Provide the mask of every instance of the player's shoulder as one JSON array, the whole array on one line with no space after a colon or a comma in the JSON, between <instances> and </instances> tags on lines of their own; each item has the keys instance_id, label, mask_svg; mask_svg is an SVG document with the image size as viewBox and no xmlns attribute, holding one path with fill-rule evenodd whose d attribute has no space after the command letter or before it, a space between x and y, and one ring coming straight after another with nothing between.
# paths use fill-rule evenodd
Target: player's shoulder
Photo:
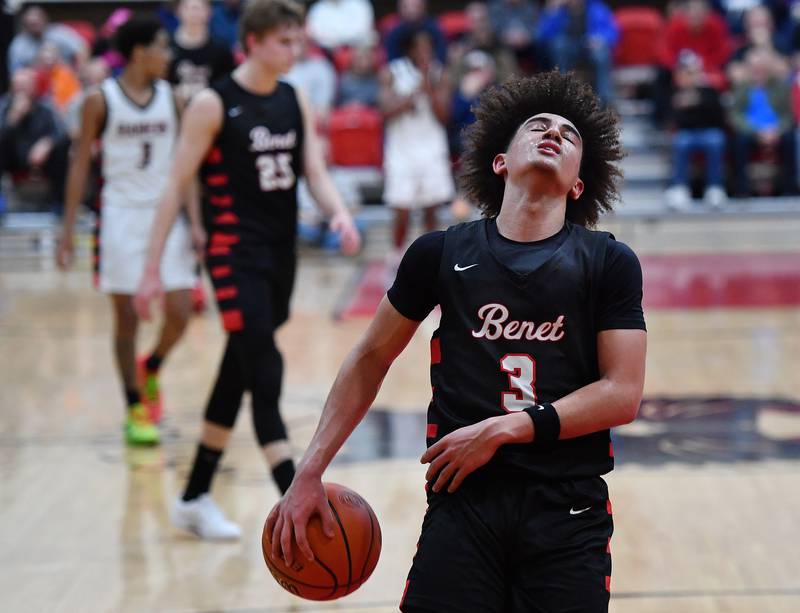
<instances>
[{"instance_id":1,"label":"player's shoulder","mask_svg":"<svg viewBox=\"0 0 800 613\"><path fill-rule=\"evenodd\" d=\"M445 242L446 231L440 230L426 233L415 239L408 248L407 252L411 252L418 254L438 255L440 257Z\"/></svg>"}]
</instances>

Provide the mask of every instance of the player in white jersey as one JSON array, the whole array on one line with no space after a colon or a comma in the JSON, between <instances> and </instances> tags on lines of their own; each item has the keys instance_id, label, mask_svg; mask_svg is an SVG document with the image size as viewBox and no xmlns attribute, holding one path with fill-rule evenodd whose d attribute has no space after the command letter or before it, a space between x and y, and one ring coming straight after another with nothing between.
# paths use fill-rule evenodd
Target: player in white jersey
<instances>
[{"instance_id":1,"label":"player in white jersey","mask_svg":"<svg viewBox=\"0 0 800 613\"><path fill-rule=\"evenodd\" d=\"M138 321L131 301L143 272L148 242L159 198L169 176L178 121L177 106L170 86L161 79L166 73L170 56L168 36L155 17L133 17L119 28L116 37L117 47L128 63L118 79L109 79L87 96L82 113L81 131L77 141L68 179L62 236L57 253L58 264L63 270L71 264L73 257L73 228L79 204L83 197L93 146L100 139L102 164L101 219L99 242L99 288L111 297L115 317L114 342L117 366L123 384L128 411L125 426L126 440L132 444L154 444L160 440L156 423L161 416L157 374L162 361L184 332L190 310L190 290L195 282L192 235L199 244L205 241L195 198L187 206L189 220L184 218L172 228L161 264L161 273L165 288L164 323L156 346L150 355L136 364L135 339Z\"/></svg>"}]
</instances>

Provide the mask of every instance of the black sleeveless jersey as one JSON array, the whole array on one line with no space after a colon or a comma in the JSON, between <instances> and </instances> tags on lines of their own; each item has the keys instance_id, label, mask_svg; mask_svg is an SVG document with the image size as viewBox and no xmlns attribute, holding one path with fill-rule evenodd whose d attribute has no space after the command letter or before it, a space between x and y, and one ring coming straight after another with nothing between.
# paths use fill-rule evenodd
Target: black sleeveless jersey
<instances>
[{"instance_id":1,"label":"black sleeveless jersey","mask_svg":"<svg viewBox=\"0 0 800 613\"><path fill-rule=\"evenodd\" d=\"M243 88L229 75L211 87L221 96L224 107L223 125L201 168L205 223L209 236L209 251L231 250L253 256L263 248L294 247L297 227L297 180L302 171L303 131L302 115L294 89L288 84L279 81L275 90L269 95L257 95Z\"/></svg>"},{"instance_id":2,"label":"black sleeveless jersey","mask_svg":"<svg viewBox=\"0 0 800 613\"><path fill-rule=\"evenodd\" d=\"M439 274L441 322L431 341L433 397L428 412L428 446L458 428L539 403L551 402L599 379L596 346L595 302L599 281L602 277L608 233L590 231L567 221L568 237L549 259L528 274L514 273L490 250L485 219L452 227L446 232ZM538 450L531 444L506 445L499 448L494 458L477 472L520 473L542 479L566 479L602 475L614 468L608 429L574 439L558 441L554 449Z\"/></svg>"}]
</instances>

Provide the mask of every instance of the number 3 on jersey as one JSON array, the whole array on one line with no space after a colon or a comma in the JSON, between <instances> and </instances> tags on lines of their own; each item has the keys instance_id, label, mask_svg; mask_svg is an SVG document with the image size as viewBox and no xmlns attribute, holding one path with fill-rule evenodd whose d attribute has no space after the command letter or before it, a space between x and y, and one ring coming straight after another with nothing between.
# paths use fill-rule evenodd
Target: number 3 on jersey
<instances>
[{"instance_id":1,"label":"number 3 on jersey","mask_svg":"<svg viewBox=\"0 0 800 613\"><path fill-rule=\"evenodd\" d=\"M512 391L505 391L501 393L501 406L506 412L521 411L537 403L537 397L534 385L536 380L536 363L532 356L525 354L506 354L500 362L502 372L508 373L509 387Z\"/></svg>"},{"instance_id":2,"label":"number 3 on jersey","mask_svg":"<svg viewBox=\"0 0 800 613\"><path fill-rule=\"evenodd\" d=\"M289 153L279 153L277 154L265 154L261 155L256 158L256 166L258 170L260 186L261 190L267 192L290 189L295 184L295 175L291 165L293 156Z\"/></svg>"}]
</instances>

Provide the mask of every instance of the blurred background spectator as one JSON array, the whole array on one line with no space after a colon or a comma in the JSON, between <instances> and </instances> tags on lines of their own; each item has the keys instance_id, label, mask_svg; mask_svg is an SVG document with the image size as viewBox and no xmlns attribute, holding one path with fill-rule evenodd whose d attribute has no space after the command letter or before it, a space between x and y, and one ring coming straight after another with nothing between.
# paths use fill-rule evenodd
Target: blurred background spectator
<instances>
[{"instance_id":1,"label":"blurred background spectator","mask_svg":"<svg viewBox=\"0 0 800 613\"><path fill-rule=\"evenodd\" d=\"M216 39L223 41L233 50L238 48L239 44L238 35L238 22L241 14L242 6L242 0L222 0L214 4L212 11L212 15L210 25L211 36Z\"/></svg>"},{"instance_id":2,"label":"blurred background spectator","mask_svg":"<svg viewBox=\"0 0 800 613\"><path fill-rule=\"evenodd\" d=\"M477 1L468 3L464 10L469 24L468 32L457 40L451 43L448 48L448 63L449 71L452 82L458 83L466 71L465 58L472 50L479 50L490 56L493 60L497 82L503 82L513 76L521 73L515 54L498 39L490 21L488 5L484 2Z\"/></svg>"},{"instance_id":3,"label":"blurred background spectator","mask_svg":"<svg viewBox=\"0 0 800 613\"><path fill-rule=\"evenodd\" d=\"M445 38L436 20L428 14L427 4L426 0L398 0L398 13L399 19L386 36L385 45L388 60L391 61L404 56L403 42L408 38L409 32L421 29L428 33L432 42L436 58L443 64L447 61L447 47Z\"/></svg>"},{"instance_id":4,"label":"blurred background spectator","mask_svg":"<svg viewBox=\"0 0 800 613\"><path fill-rule=\"evenodd\" d=\"M707 84L700 57L686 49L681 55L674 74L675 90L672 99L671 127L675 130L672 140L672 183L665 193L666 204L671 208L684 211L691 205L690 168L693 154L701 152L705 163L704 186L704 201L712 207L722 206L727 198L724 186L724 172L723 168L725 149L724 116L719 92Z\"/></svg>"},{"instance_id":5,"label":"blurred background spectator","mask_svg":"<svg viewBox=\"0 0 800 613\"><path fill-rule=\"evenodd\" d=\"M36 95L47 99L58 112L63 116L70 102L80 93L81 85L75 70L68 64L62 60L55 44L50 41L46 41L40 47L36 62L33 67L36 75Z\"/></svg>"},{"instance_id":6,"label":"blurred background spectator","mask_svg":"<svg viewBox=\"0 0 800 613\"><path fill-rule=\"evenodd\" d=\"M743 16L744 30L744 38L733 53L727 71L728 78L731 84L735 85L747 79L747 68L745 62L745 57L750 50L758 48L768 50L775 58L775 68L783 77L788 77L790 70L789 58L783 56L786 50L780 47L780 40L775 32L772 15L766 7L759 5L748 10Z\"/></svg>"},{"instance_id":7,"label":"blurred background spectator","mask_svg":"<svg viewBox=\"0 0 800 613\"><path fill-rule=\"evenodd\" d=\"M53 206L58 213L62 210L67 167L69 140L60 119L55 110L36 96L36 72L31 68L22 67L12 73L10 91L0 99L0 175L6 172L18 176L37 173L47 178L51 193Z\"/></svg>"},{"instance_id":8,"label":"blurred background spectator","mask_svg":"<svg viewBox=\"0 0 800 613\"><path fill-rule=\"evenodd\" d=\"M374 108L378 107L379 83L377 73L377 59L378 49L374 43L367 42L353 48L349 68L345 69L339 76L339 80L336 101L336 106L343 106L351 104L359 104ZM366 39L374 38L374 33Z\"/></svg>"},{"instance_id":9,"label":"blurred background spectator","mask_svg":"<svg viewBox=\"0 0 800 613\"><path fill-rule=\"evenodd\" d=\"M469 52L464 58L464 71L454 89L452 100L450 123L451 136L450 141L452 154L457 157L461 154L462 148L461 132L464 128L475 121L475 117L472 111L472 106L476 104L481 94L489 87L497 82L497 73L495 63L491 56L483 51L475 49Z\"/></svg>"},{"instance_id":10,"label":"blurred background spectator","mask_svg":"<svg viewBox=\"0 0 800 613\"><path fill-rule=\"evenodd\" d=\"M455 192L445 126L448 122L451 102L451 94L448 77L435 53L435 40L426 28L405 31L404 56L390 62L381 74L380 106L385 118L384 172L385 176L384 201L395 210L393 238L394 251L388 255L389 271L396 268L405 247L412 210L422 210L424 231L436 230L436 207L451 201Z\"/></svg>"},{"instance_id":11,"label":"blurred background spectator","mask_svg":"<svg viewBox=\"0 0 800 613\"><path fill-rule=\"evenodd\" d=\"M598 95L605 104L609 104L612 100L611 72L612 66L612 52L620 36L612 12L602 0L550 0L542 16L538 26L538 37L540 42L545 45L551 62L563 72L575 69L589 73L589 77Z\"/></svg>"},{"instance_id":12,"label":"blurred background spectator","mask_svg":"<svg viewBox=\"0 0 800 613\"><path fill-rule=\"evenodd\" d=\"M7 60L9 73L13 74L17 68L29 66L35 63L41 47L46 41L54 44L61 58L75 66L80 65L81 61L89 56L86 42L75 31L68 27L60 24L51 24L45 11L40 7L35 5L24 8L19 19L20 30L12 40L8 50L8 56Z\"/></svg>"},{"instance_id":13,"label":"blurred background spectator","mask_svg":"<svg viewBox=\"0 0 800 613\"><path fill-rule=\"evenodd\" d=\"M537 17L537 6L530 0L491 0L488 7L490 24L495 36L504 46L512 51L529 72L539 64L536 59L536 52L535 41Z\"/></svg>"},{"instance_id":14,"label":"blurred background spectator","mask_svg":"<svg viewBox=\"0 0 800 613\"><path fill-rule=\"evenodd\" d=\"M734 190L737 196L750 196L752 188L748 162L755 152L773 159L777 158L775 165L778 171L777 190L783 194L796 194L795 168L794 121L791 109L790 86L780 73L781 67L780 59L767 49L756 48L749 51L745 58L747 77L734 88L730 117L733 133L732 138L733 178Z\"/></svg>"},{"instance_id":15,"label":"blurred background spectator","mask_svg":"<svg viewBox=\"0 0 800 613\"><path fill-rule=\"evenodd\" d=\"M110 72L115 76L120 73L124 65L124 57L114 48L113 39L116 30L132 16L133 12L127 8L116 8L111 13L99 29L99 35L96 40L92 50L92 56L101 57L106 63Z\"/></svg>"},{"instance_id":16,"label":"blurred background spectator","mask_svg":"<svg viewBox=\"0 0 800 613\"><path fill-rule=\"evenodd\" d=\"M319 0L312 5L308 11L306 22L307 31L317 44L326 49L334 49L341 46L351 46L370 39L374 28L374 16L372 4L367 0Z\"/></svg>"},{"instance_id":17,"label":"blurred background spectator","mask_svg":"<svg viewBox=\"0 0 800 613\"><path fill-rule=\"evenodd\" d=\"M177 6L178 26L171 41L171 46L173 54L168 75L169 81L175 85L176 94L185 101L204 88L231 72L235 66L233 55L227 43L213 38L210 33L209 24L211 8L208 0L180 0Z\"/></svg>"}]
</instances>

